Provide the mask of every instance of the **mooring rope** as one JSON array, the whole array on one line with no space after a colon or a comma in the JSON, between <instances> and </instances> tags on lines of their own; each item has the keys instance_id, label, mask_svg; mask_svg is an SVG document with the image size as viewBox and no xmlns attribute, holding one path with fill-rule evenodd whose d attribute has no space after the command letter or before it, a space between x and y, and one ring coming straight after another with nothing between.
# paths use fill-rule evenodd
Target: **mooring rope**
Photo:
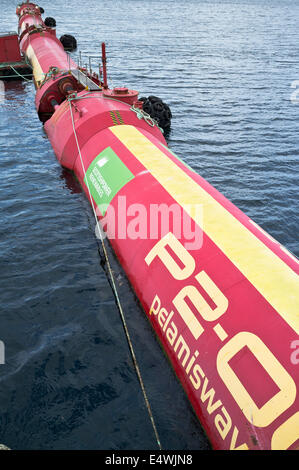
<instances>
[{"instance_id":1,"label":"mooring rope","mask_svg":"<svg viewBox=\"0 0 299 470\"><path fill-rule=\"evenodd\" d=\"M97 216L87 177L85 180L89 195L92 205L93 211L101 241L106 263L111 281L112 288L120 315L133 362L135 369L141 388L145 402L149 415L159 449L162 450L161 444L156 425L154 419L149 401L147 395L145 387L140 370L136 357L130 336L125 317L118 293L108 255ZM80 148L75 127L74 119L71 102L77 98L68 98L69 103L72 125L79 156L80 158L82 168L85 178L86 172Z\"/></svg>"},{"instance_id":2,"label":"mooring rope","mask_svg":"<svg viewBox=\"0 0 299 470\"><path fill-rule=\"evenodd\" d=\"M31 80L26 78L25 75L20 74L11 64L10 67L17 75L18 75L23 79L28 82L32 81ZM5 77L4 75L4 78L8 78L10 77ZM30 76L28 73L27 76ZM12 75L11 79L13 77Z\"/></svg>"}]
</instances>

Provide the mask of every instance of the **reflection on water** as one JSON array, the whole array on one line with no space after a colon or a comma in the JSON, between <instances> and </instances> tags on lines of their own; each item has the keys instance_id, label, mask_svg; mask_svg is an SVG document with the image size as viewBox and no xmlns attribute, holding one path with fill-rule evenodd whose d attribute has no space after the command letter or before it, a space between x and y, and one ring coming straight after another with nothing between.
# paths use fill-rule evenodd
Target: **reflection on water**
<instances>
[{"instance_id":1,"label":"reflection on water","mask_svg":"<svg viewBox=\"0 0 299 470\"><path fill-rule=\"evenodd\" d=\"M15 101L19 104L17 105L22 105L22 102L19 97L25 94L25 83L22 81L16 80L18 81L6 81L0 80L0 96L5 99L0 99L0 104L4 102L5 100L10 101Z\"/></svg>"}]
</instances>

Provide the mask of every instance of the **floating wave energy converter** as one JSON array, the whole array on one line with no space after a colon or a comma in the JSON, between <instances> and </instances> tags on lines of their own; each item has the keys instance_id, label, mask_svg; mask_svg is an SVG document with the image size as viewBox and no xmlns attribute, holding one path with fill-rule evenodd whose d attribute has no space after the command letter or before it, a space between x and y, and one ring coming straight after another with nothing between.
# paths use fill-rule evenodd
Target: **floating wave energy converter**
<instances>
[{"instance_id":1,"label":"floating wave energy converter","mask_svg":"<svg viewBox=\"0 0 299 470\"><path fill-rule=\"evenodd\" d=\"M105 44L102 45L103 69L99 75L79 66L69 56L56 36L55 27L44 25L38 5L26 2L18 6L20 51L31 67L36 90L35 106L58 160L62 166L74 172L91 204L95 215L108 235L110 242L198 417L215 449L292 449L298 447L299 431L298 365L291 359L292 345L298 337L299 323L298 309L299 301L298 260L174 154L167 145L162 132L170 126L171 113L167 105L155 97L138 99L138 92L124 87L109 89L107 82Z\"/></svg>"}]
</instances>

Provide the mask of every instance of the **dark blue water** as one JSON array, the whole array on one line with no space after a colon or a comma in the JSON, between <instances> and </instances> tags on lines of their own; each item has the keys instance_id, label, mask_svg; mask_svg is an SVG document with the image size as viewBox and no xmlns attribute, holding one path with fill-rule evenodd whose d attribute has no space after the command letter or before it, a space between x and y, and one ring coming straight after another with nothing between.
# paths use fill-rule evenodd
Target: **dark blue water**
<instances>
[{"instance_id":1,"label":"dark blue water","mask_svg":"<svg viewBox=\"0 0 299 470\"><path fill-rule=\"evenodd\" d=\"M12 82L0 96L0 282L1 296L0 339L5 342L6 363L0 366L0 441L15 449L156 449L157 445L130 355L112 290L101 260L101 252L94 234L93 215L84 195L70 174L61 169L35 112L33 84ZM85 2L84 14L77 9L81 2L70 0L67 4L45 0L41 3L46 15L56 18L58 36L69 33L77 38L84 64L90 55L95 67L102 40L107 42L110 85L130 86L146 96L153 94L160 97L170 105L174 116L168 145L174 151L281 243L298 256L299 203L298 198L298 120L299 104L292 102L292 83L299 78L299 2L292 0L253 1L127 0ZM207 449L209 444L121 269L110 251L114 274L161 441L163 449ZM0 0L1 31L16 30L15 2Z\"/></svg>"}]
</instances>

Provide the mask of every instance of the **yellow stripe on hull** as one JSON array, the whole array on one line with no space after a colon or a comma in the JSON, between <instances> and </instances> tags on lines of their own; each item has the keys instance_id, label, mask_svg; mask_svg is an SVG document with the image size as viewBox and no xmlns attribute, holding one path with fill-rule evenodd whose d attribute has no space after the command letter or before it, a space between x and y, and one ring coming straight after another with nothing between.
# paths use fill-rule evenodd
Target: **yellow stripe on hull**
<instances>
[{"instance_id":1,"label":"yellow stripe on hull","mask_svg":"<svg viewBox=\"0 0 299 470\"><path fill-rule=\"evenodd\" d=\"M299 334L299 279L297 274L283 261L265 245L236 218L182 170L163 152L152 142L134 127L125 125L110 128L111 131L151 173L165 189L202 229L224 253L292 328ZM201 205L203 210L203 220L201 220L192 213L192 207L195 203Z\"/></svg>"},{"instance_id":2,"label":"yellow stripe on hull","mask_svg":"<svg viewBox=\"0 0 299 470\"><path fill-rule=\"evenodd\" d=\"M29 45L26 51L26 55L30 62L32 66L33 70L33 74L35 81L36 85L39 86L39 85L44 79L45 74L44 73L35 54L33 49L31 45Z\"/></svg>"}]
</instances>

